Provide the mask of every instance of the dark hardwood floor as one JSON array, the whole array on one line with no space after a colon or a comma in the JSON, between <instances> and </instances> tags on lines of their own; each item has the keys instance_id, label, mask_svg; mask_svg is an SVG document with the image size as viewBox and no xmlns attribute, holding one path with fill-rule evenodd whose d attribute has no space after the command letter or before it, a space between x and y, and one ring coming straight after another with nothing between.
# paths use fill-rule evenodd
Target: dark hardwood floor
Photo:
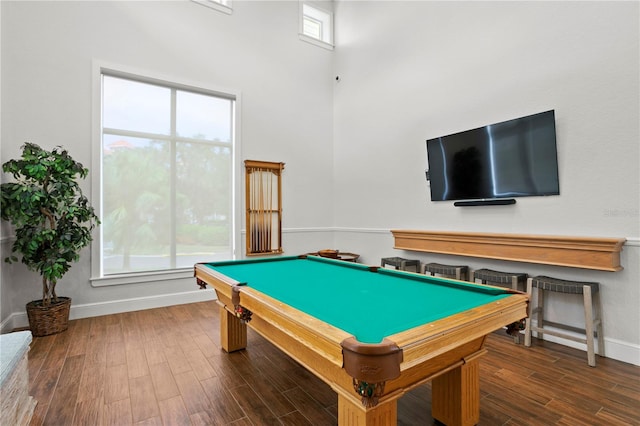
<instances>
[{"instance_id":1,"label":"dark hardwood floor","mask_svg":"<svg viewBox=\"0 0 640 426\"><path fill-rule=\"evenodd\" d=\"M220 349L217 308L213 301L70 321L70 329L61 334L34 339L29 356L30 392L39 401L31 425L296 425L336 425L337 397L329 387L258 335L250 331L248 349L227 355ZM596 368L588 367L585 353L566 347L536 340L530 349L516 344L502 330L487 338L488 355L481 360L481 425L640 425L640 367L598 357ZM398 401L398 425L433 425L430 410L430 383L413 390Z\"/></svg>"}]
</instances>

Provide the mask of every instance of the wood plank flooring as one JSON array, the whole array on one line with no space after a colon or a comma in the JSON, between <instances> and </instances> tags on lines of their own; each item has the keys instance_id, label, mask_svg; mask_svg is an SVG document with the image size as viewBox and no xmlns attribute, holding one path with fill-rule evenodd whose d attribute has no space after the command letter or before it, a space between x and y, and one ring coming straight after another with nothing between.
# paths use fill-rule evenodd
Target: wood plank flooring
<instances>
[{"instance_id":1,"label":"wood plank flooring","mask_svg":"<svg viewBox=\"0 0 640 426\"><path fill-rule=\"evenodd\" d=\"M337 397L329 387L250 329L248 350L227 354L220 349L217 307L213 301L70 321L70 329L61 334L34 339L29 353L30 393L39 401L31 425L238 425L336 425ZM489 336L487 344L490 353L481 360L481 425L640 425L640 367L598 357L596 368L588 367L585 353L566 347L536 340L530 349L516 344L502 330ZM430 410L431 384L425 384L399 399L398 425L433 425Z\"/></svg>"}]
</instances>

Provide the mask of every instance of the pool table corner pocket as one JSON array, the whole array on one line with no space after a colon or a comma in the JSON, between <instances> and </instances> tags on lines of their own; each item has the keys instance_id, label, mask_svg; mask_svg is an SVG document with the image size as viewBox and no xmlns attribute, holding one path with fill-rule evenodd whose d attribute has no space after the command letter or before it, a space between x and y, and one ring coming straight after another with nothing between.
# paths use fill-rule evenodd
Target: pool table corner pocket
<instances>
[{"instance_id":1,"label":"pool table corner pocket","mask_svg":"<svg viewBox=\"0 0 640 426\"><path fill-rule=\"evenodd\" d=\"M237 318L239 318L242 323L247 323L251 321L252 316L252 312L241 305L240 298L240 287L245 284L239 283L232 286L232 303L234 307L234 311L233 311Z\"/></svg>"},{"instance_id":2,"label":"pool table corner pocket","mask_svg":"<svg viewBox=\"0 0 640 426\"><path fill-rule=\"evenodd\" d=\"M400 376L400 365L403 360L403 351L393 342L387 339L378 344L367 344L359 342L353 336L342 341L341 345L343 350L343 369L352 377L354 389L361 398L363 406L367 408L376 406L379 398L384 392L385 383Z\"/></svg>"}]
</instances>

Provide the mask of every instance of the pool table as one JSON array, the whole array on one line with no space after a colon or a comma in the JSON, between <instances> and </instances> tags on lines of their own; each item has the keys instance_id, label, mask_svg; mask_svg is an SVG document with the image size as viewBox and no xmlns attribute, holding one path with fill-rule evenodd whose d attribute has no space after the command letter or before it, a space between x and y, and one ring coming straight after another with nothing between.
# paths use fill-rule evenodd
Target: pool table
<instances>
[{"instance_id":1,"label":"pool table","mask_svg":"<svg viewBox=\"0 0 640 426\"><path fill-rule=\"evenodd\" d=\"M488 286L312 256L302 255L258 259L199 263L194 266L197 283L203 288L208 284L215 289L220 310L221 346L227 353L246 348L248 325L329 385L338 395L338 425L396 425L398 398L416 386L432 380L432 417L447 425L472 425L478 423L480 410L479 375L479 359L485 353L484 342L487 334L527 316L527 295L510 289Z\"/></svg>"}]
</instances>

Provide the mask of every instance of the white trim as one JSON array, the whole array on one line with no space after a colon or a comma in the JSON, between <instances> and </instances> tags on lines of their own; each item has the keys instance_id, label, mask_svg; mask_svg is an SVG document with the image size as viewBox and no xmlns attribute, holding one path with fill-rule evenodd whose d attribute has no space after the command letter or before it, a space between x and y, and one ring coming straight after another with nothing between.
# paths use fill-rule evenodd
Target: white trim
<instances>
[{"instance_id":1,"label":"white trim","mask_svg":"<svg viewBox=\"0 0 640 426\"><path fill-rule=\"evenodd\" d=\"M387 234L391 235L390 229L362 228L352 228L330 227L312 227L310 228L283 228L282 231L284 233L296 234L297 233L314 233L319 232L323 233L332 232L359 233L380 234ZM241 233L242 235L246 235L246 229L242 228Z\"/></svg>"},{"instance_id":2,"label":"white trim","mask_svg":"<svg viewBox=\"0 0 640 426\"><path fill-rule=\"evenodd\" d=\"M640 366L640 345L630 343L614 339L605 338L605 357L638 366Z\"/></svg>"},{"instance_id":3,"label":"white trim","mask_svg":"<svg viewBox=\"0 0 640 426\"><path fill-rule=\"evenodd\" d=\"M150 309L169 306L215 300L216 296L215 291L208 289L206 290L198 290L180 293L159 295L155 296L135 298L79 305L72 304L70 310L70 319L72 320L119 313ZM15 312L0 324L0 333L10 332L14 329L28 327L28 320L26 311L22 312Z\"/></svg>"},{"instance_id":4,"label":"white trim","mask_svg":"<svg viewBox=\"0 0 640 426\"><path fill-rule=\"evenodd\" d=\"M89 195L91 203L98 215L100 215L102 204L102 194L100 189L102 180L101 118L102 114L101 78L102 80L101 70L106 64L100 61L94 60L92 64L91 77L92 86L91 93L91 142L90 146L91 162L91 191ZM93 240L90 246L91 252L91 259L90 264L91 276L101 276L101 261L102 257L101 244L101 226L96 226L92 233Z\"/></svg>"},{"instance_id":5,"label":"white trim","mask_svg":"<svg viewBox=\"0 0 640 426\"><path fill-rule=\"evenodd\" d=\"M207 7L226 14L231 15L233 11L232 5L232 1L230 0L219 1L213 0L191 0L194 2Z\"/></svg>"},{"instance_id":6,"label":"white trim","mask_svg":"<svg viewBox=\"0 0 640 426\"><path fill-rule=\"evenodd\" d=\"M343 232L366 233L377 233L390 234L390 229L360 228L353 228L329 227L319 228L284 228L283 231L285 233L296 233L319 232Z\"/></svg>"},{"instance_id":7,"label":"white trim","mask_svg":"<svg viewBox=\"0 0 640 426\"><path fill-rule=\"evenodd\" d=\"M626 240L627 240L624 245L629 246L636 247L640 247L640 238L636 237L627 237Z\"/></svg>"},{"instance_id":8,"label":"white trim","mask_svg":"<svg viewBox=\"0 0 640 426\"><path fill-rule=\"evenodd\" d=\"M323 232L321 233L332 232L336 230L334 228L326 227L328 228L320 227L314 227L310 228L283 228L282 231L284 233L308 233ZM241 231L246 235L246 228Z\"/></svg>"},{"instance_id":9,"label":"white trim","mask_svg":"<svg viewBox=\"0 0 640 426\"><path fill-rule=\"evenodd\" d=\"M382 228L355 228L333 227L314 227L310 228L283 228L282 233L297 233L320 232L340 232L363 233L387 234L391 232L390 229ZM624 245L631 247L640 247L640 238L636 237L626 237L626 241ZM6 243L15 240L15 235L0 237L0 243ZM243 236L246 235L246 229L242 229L238 232ZM92 278L92 280L98 279L100 278Z\"/></svg>"},{"instance_id":10,"label":"white trim","mask_svg":"<svg viewBox=\"0 0 640 426\"><path fill-rule=\"evenodd\" d=\"M340 232L362 233L379 234L387 234L391 235L391 230L383 228L353 228L337 227L332 229L335 231Z\"/></svg>"},{"instance_id":11,"label":"white trim","mask_svg":"<svg viewBox=\"0 0 640 426\"><path fill-rule=\"evenodd\" d=\"M334 45L327 43L304 34L299 34L299 39L305 42L324 48L328 50L334 50Z\"/></svg>"},{"instance_id":12,"label":"white trim","mask_svg":"<svg viewBox=\"0 0 640 426\"><path fill-rule=\"evenodd\" d=\"M328 227L326 228L290 228L288 232L298 232L321 231L349 232L358 233L391 233L391 229L396 229L394 228L360 228L338 227ZM620 237L626 239L625 246L640 247L640 237ZM283 230L284 233L288 231Z\"/></svg>"},{"instance_id":13,"label":"white trim","mask_svg":"<svg viewBox=\"0 0 640 426\"><path fill-rule=\"evenodd\" d=\"M167 271L157 271L138 273L122 274L100 277L90 277L91 287L98 287L120 285L137 284L151 282L190 278L194 277L193 268L189 268L185 269L179 269Z\"/></svg>"}]
</instances>

